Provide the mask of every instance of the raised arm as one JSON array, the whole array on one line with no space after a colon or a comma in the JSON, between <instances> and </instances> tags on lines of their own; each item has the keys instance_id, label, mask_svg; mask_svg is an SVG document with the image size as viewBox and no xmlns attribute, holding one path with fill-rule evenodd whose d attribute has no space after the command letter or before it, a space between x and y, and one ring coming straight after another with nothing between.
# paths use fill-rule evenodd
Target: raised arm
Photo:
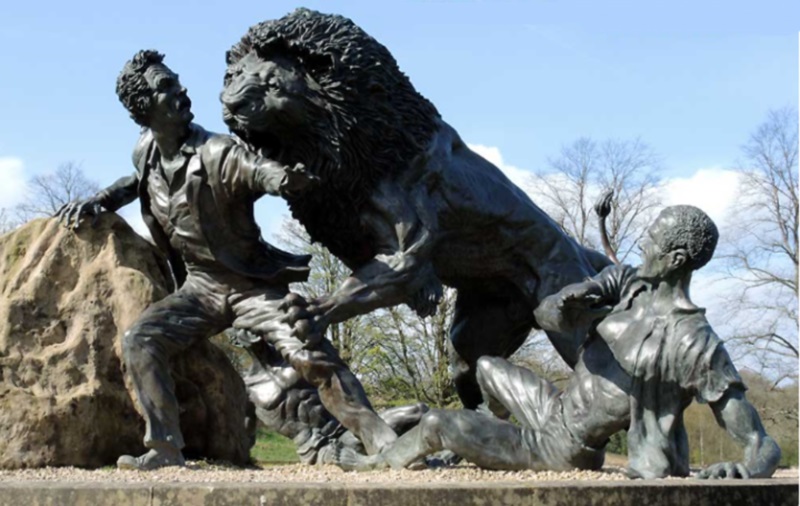
<instances>
[{"instance_id":1,"label":"raised arm","mask_svg":"<svg viewBox=\"0 0 800 506\"><path fill-rule=\"evenodd\" d=\"M719 401L709 404L719 424L744 449L742 462L726 462L714 464L704 469L698 473L697 477L705 479L724 478L768 478L773 474L781 458L781 452L776 442L765 432L759 416L754 408L747 400L743 391L736 387L731 387Z\"/></svg>"},{"instance_id":2,"label":"raised arm","mask_svg":"<svg viewBox=\"0 0 800 506\"><path fill-rule=\"evenodd\" d=\"M229 137L225 136L217 136L208 143L208 156L219 158L221 169L220 176L225 184L234 192L245 191L258 195L288 196L300 192L318 179L306 170L303 164L299 163L292 167L286 166L276 161L261 156L252 152Z\"/></svg>"},{"instance_id":3,"label":"raised arm","mask_svg":"<svg viewBox=\"0 0 800 506\"><path fill-rule=\"evenodd\" d=\"M631 269L625 266L609 266L599 274L582 282L568 285L558 292L545 298L533 312L539 326L546 331L563 332L571 332L579 328L587 328L592 322L606 315L619 300L622 287L626 277L630 275Z\"/></svg>"}]
</instances>

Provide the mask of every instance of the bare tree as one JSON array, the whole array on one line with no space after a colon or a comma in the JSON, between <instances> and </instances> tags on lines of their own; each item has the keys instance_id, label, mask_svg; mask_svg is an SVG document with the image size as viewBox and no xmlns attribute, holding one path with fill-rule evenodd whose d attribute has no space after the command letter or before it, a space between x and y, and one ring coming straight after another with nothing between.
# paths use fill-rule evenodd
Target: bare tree
<instances>
[{"instance_id":1,"label":"bare tree","mask_svg":"<svg viewBox=\"0 0 800 506\"><path fill-rule=\"evenodd\" d=\"M647 145L640 140L607 140L599 143L584 137L563 148L559 156L550 160L547 170L537 172L532 178L529 190L538 204L581 244L600 250L601 246L593 206L600 194L613 189L615 197L607 223L609 237L612 249L616 252L621 261L625 260L648 224L660 202L657 191L659 180L657 173L660 167L660 157Z\"/></svg>"},{"instance_id":2,"label":"bare tree","mask_svg":"<svg viewBox=\"0 0 800 506\"><path fill-rule=\"evenodd\" d=\"M514 354L509 357L509 361L516 365L530 369L538 376L552 383L559 388L564 388L572 374L572 370L554 349L552 344L544 332L540 330L535 330L528 337L524 343Z\"/></svg>"},{"instance_id":3,"label":"bare tree","mask_svg":"<svg viewBox=\"0 0 800 506\"><path fill-rule=\"evenodd\" d=\"M406 306L398 306L374 312L368 316L370 326L378 331L381 337L374 354L372 365L374 377L372 382L379 385L379 392L394 399L419 400L436 407L445 407L456 401L456 392L449 372L450 342L450 325L455 307L456 292L452 289L446 289L435 315L422 319Z\"/></svg>"},{"instance_id":4,"label":"bare tree","mask_svg":"<svg viewBox=\"0 0 800 506\"><path fill-rule=\"evenodd\" d=\"M527 190L537 204L551 216L570 235L583 245L602 251L597 217L593 208L599 196L613 189L614 197L606 223L610 247L624 263L660 205L658 193L660 158L651 148L640 140L608 140L598 143L585 136L562 148L559 156L549 159L547 169L539 171L531 177ZM557 384L565 381L572 372L555 352L543 332L534 332L511 359L515 363L531 369L541 376Z\"/></svg>"},{"instance_id":5,"label":"bare tree","mask_svg":"<svg viewBox=\"0 0 800 506\"><path fill-rule=\"evenodd\" d=\"M50 217L65 204L77 199L87 198L100 190L97 183L86 178L79 164L72 162L67 162L62 164L53 172L32 177L28 182L25 197L22 203L17 205L15 209L20 221L25 222L38 217Z\"/></svg>"},{"instance_id":6,"label":"bare tree","mask_svg":"<svg viewBox=\"0 0 800 506\"><path fill-rule=\"evenodd\" d=\"M332 293L351 272L342 262L319 243L311 243L309 236L301 224L294 220L288 218L282 225L281 231L278 235L278 242L293 251L312 255L310 278L307 282L293 285L292 289L298 293L309 298L316 298ZM348 363L356 373L361 373L365 366L365 357L376 345L375 332L368 328L363 316L353 318L341 323L332 325L328 328L326 337L334 344L343 360Z\"/></svg>"},{"instance_id":7,"label":"bare tree","mask_svg":"<svg viewBox=\"0 0 800 506\"><path fill-rule=\"evenodd\" d=\"M9 209L4 208L0 208L0 235L7 233L15 228L19 225L18 220L14 219L11 215Z\"/></svg>"},{"instance_id":8,"label":"bare tree","mask_svg":"<svg viewBox=\"0 0 800 506\"><path fill-rule=\"evenodd\" d=\"M455 292L447 290L436 315L423 320L407 307L401 306L378 310L329 327L326 336L337 348L341 356L359 377L372 398L386 402L420 400L436 406L445 406L454 400L455 394L448 368L449 326L455 304ZM312 255L311 274L308 282L293 285L291 289L311 299L332 293L351 272L343 263L320 244L310 242L307 232L297 221L286 219L278 236L278 242L289 249Z\"/></svg>"},{"instance_id":9,"label":"bare tree","mask_svg":"<svg viewBox=\"0 0 800 506\"><path fill-rule=\"evenodd\" d=\"M733 280L737 289L728 298L734 330L733 340L751 357L758 360L764 373L775 379L776 384L786 378L797 378L798 338L798 135L797 110L792 107L769 111L764 123L759 126L742 149L743 159L737 168L740 175L739 194L720 257L726 263L728 280Z\"/></svg>"}]
</instances>

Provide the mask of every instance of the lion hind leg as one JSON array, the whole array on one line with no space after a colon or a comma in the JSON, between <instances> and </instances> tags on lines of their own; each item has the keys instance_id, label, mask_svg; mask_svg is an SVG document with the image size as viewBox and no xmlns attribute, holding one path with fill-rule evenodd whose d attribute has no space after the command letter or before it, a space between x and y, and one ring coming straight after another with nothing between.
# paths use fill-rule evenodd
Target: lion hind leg
<instances>
[{"instance_id":1,"label":"lion hind leg","mask_svg":"<svg viewBox=\"0 0 800 506\"><path fill-rule=\"evenodd\" d=\"M475 409L482 403L482 395L476 378L477 362L480 357L486 355L506 358L515 352L524 342L534 325L533 313L529 305L521 296L499 298L483 296L475 293L464 293L459 291L450 336L453 351L451 361L457 393L466 408Z\"/></svg>"}]
</instances>

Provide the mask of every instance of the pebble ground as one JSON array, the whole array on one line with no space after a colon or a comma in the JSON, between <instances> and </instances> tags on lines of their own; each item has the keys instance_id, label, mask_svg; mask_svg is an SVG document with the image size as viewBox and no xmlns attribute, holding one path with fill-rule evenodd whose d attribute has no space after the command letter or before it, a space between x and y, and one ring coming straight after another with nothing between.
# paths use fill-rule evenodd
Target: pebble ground
<instances>
[{"instance_id":1,"label":"pebble ground","mask_svg":"<svg viewBox=\"0 0 800 506\"><path fill-rule=\"evenodd\" d=\"M490 471L467 465L419 471L399 470L386 470L366 472L345 472L334 466L283 465L260 468L240 468L218 463L210 463L202 461L189 461L185 468L175 467L163 468L156 471L144 471L118 470L110 467L90 470L71 467L57 467L15 470L0 470L0 482L47 481L72 482L97 482L208 483L223 482L240 483L244 482L321 483L354 483L379 484L504 482L517 484L531 481L608 480L627 480L621 467L606 467L599 471L571 471L565 472L543 471ZM787 469L776 472L775 478L798 478L798 469Z\"/></svg>"}]
</instances>

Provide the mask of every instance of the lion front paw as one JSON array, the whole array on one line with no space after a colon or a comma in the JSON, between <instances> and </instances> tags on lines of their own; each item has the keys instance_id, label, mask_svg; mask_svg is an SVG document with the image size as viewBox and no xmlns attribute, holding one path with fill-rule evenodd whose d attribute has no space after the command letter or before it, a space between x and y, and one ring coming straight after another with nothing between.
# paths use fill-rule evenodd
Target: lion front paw
<instances>
[{"instance_id":1,"label":"lion front paw","mask_svg":"<svg viewBox=\"0 0 800 506\"><path fill-rule=\"evenodd\" d=\"M418 316L423 318L435 315L439 304L443 296L443 286L437 279L427 283L418 291L413 296L411 302L407 304L410 308L416 312Z\"/></svg>"}]
</instances>

